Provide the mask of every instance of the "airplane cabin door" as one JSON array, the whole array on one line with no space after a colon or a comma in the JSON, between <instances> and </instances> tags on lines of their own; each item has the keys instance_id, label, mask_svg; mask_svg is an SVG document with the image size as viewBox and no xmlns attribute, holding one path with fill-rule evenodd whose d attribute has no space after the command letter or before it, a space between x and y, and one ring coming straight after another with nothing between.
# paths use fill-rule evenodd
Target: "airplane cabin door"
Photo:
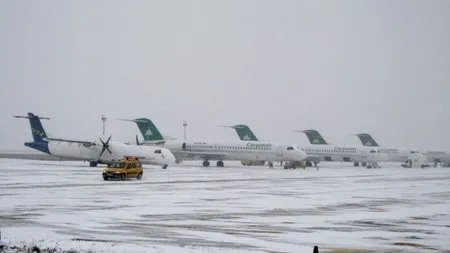
<instances>
[{"instance_id":1,"label":"airplane cabin door","mask_svg":"<svg viewBox=\"0 0 450 253\"><path fill-rule=\"evenodd\" d=\"M281 146L277 147L277 155L278 157L282 157L283 155L283 148L284 147Z\"/></svg>"}]
</instances>

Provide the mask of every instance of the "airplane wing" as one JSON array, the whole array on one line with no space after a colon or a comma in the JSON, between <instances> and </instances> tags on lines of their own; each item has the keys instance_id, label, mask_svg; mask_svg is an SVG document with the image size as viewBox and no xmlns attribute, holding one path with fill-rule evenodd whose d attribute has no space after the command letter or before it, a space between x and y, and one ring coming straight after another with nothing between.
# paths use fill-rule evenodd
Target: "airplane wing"
<instances>
[{"instance_id":1,"label":"airplane wing","mask_svg":"<svg viewBox=\"0 0 450 253\"><path fill-rule=\"evenodd\" d=\"M188 151L181 151L179 155L184 156L192 158L210 160L221 160L225 158L230 154L226 152L206 152Z\"/></svg>"},{"instance_id":2,"label":"airplane wing","mask_svg":"<svg viewBox=\"0 0 450 253\"><path fill-rule=\"evenodd\" d=\"M86 147L89 146L93 146L98 145L94 142L88 141L72 140L67 139L51 138L45 138L45 140L50 141L69 142L67 143L76 143L85 145Z\"/></svg>"}]
</instances>

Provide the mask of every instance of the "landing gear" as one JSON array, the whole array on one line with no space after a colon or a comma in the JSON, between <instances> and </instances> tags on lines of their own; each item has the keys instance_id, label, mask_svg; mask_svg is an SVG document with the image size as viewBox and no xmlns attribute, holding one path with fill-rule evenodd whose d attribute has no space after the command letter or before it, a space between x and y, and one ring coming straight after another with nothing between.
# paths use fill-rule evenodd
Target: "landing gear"
<instances>
[{"instance_id":1,"label":"landing gear","mask_svg":"<svg viewBox=\"0 0 450 253\"><path fill-rule=\"evenodd\" d=\"M95 161L90 161L90 164L89 162L90 167L96 167L97 166L97 162Z\"/></svg>"},{"instance_id":2,"label":"landing gear","mask_svg":"<svg viewBox=\"0 0 450 253\"><path fill-rule=\"evenodd\" d=\"M354 167L359 167L359 163L358 162L354 162Z\"/></svg>"},{"instance_id":3,"label":"landing gear","mask_svg":"<svg viewBox=\"0 0 450 253\"><path fill-rule=\"evenodd\" d=\"M205 167L209 167L210 166L210 162L207 160L203 161L203 164L201 164Z\"/></svg>"},{"instance_id":4,"label":"landing gear","mask_svg":"<svg viewBox=\"0 0 450 253\"><path fill-rule=\"evenodd\" d=\"M366 167L367 169L376 168L381 168L381 166L376 162L370 162L372 163L368 163Z\"/></svg>"},{"instance_id":5,"label":"landing gear","mask_svg":"<svg viewBox=\"0 0 450 253\"><path fill-rule=\"evenodd\" d=\"M312 162L310 161L306 161L306 166L308 167L312 167Z\"/></svg>"},{"instance_id":6,"label":"landing gear","mask_svg":"<svg viewBox=\"0 0 450 253\"><path fill-rule=\"evenodd\" d=\"M162 169L167 169L168 165L167 164L163 166Z\"/></svg>"},{"instance_id":7,"label":"landing gear","mask_svg":"<svg viewBox=\"0 0 450 253\"><path fill-rule=\"evenodd\" d=\"M217 161L217 164L216 162L217 167L224 167L224 165L223 161Z\"/></svg>"},{"instance_id":8,"label":"landing gear","mask_svg":"<svg viewBox=\"0 0 450 253\"><path fill-rule=\"evenodd\" d=\"M363 167L367 166L367 163L366 162L362 162L361 165L361 166L365 166Z\"/></svg>"}]
</instances>

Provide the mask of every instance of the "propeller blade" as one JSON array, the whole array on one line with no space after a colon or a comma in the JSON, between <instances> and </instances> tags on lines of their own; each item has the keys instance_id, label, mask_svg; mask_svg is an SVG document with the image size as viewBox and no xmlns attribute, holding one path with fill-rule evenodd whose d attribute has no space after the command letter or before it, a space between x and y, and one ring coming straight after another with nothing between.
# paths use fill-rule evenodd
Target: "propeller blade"
<instances>
[{"instance_id":1,"label":"propeller blade","mask_svg":"<svg viewBox=\"0 0 450 253\"><path fill-rule=\"evenodd\" d=\"M110 147L106 147L106 149L111 155L112 153L109 148Z\"/></svg>"},{"instance_id":2,"label":"propeller blade","mask_svg":"<svg viewBox=\"0 0 450 253\"><path fill-rule=\"evenodd\" d=\"M105 147L103 147L101 153L99 155L99 159L101 157L105 150Z\"/></svg>"},{"instance_id":3,"label":"propeller blade","mask_svg":"<svg viewBox=\"0 0 450 253\"><path fill-rule=\"evenodd\" d=\"M106 144L108 144L112 136L112 135L107 139Z\"/></svg>"},{"instance_id":4,"label":"propeller blade","mask_svg":"<svg viewBox=\"0 0 450 253\"><path fill-rule=\"evenodd\" d=\"M104 147L106 145L104 141L99 137L100 140Z\"/></svg>"}]
</instances>

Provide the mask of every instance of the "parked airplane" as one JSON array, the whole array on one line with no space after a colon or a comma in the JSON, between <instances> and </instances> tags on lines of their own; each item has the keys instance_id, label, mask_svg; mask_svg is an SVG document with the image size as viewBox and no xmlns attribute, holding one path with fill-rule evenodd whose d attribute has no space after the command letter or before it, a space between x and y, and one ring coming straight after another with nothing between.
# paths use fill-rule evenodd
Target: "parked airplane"
<instances>
[{"instance_id":1,"label":"parked airplane","mask_svg":"<svg viewBox=\"0 0 450 253\"><path fill-rule=\"evenodd\" d=\"M363 148L340 146L327 145L325 146L319 146L311 145L303 146L297 145L301 150L305 151L308 156L307 161L307 166L312 166L312 162L316 165L321 161L333 161L333 156L335 161L355 161L354 165L358 167L361 162L365 167L368 162L370 166L374 167L378 167L378 162L383 161L387 158L381 154L377 152L376 148ZM246 136L246 137L256 141L257 139L254 133L248 126L244 125L236 125L232 126L236 131L241 140Z\"/></svg>"},{"instance_id":2,"label":"parked airplane","mask_svg":"<svg viewBox=\"0 0 450 253\"><path fill-rule=\"evenodd\" d=\"M381 146L374 140L370 134L366 133L360 133L356 135L364 146L376 147L383 153L387 154L390 159L397 161L404 161L408 160L410 155L419 153L423 154L428 162L432 162L436 164L440 163L447 166L450 166L450 153L448 152L442 151L422 150L403 148L387 147Z\"/></svg>"},{"instance_id":3,"label":"parked airplane","mask_svg":"<svg viewBox=\"0 0 450 253\"><path fill-rule=\"evenodd\" d=\"M334 152L330 155L323 154L326 161L335 160L349 162L354 162L354 167L359 166L359 162L365 167L367 162L367 157L365 154L369 153L372 157L371 160L384 161L388 161L387 155L381 153L378 148L372 147L365 147L349 145L343 145L331 144L324 139L320 133L316 130L312 129L306 130L293 130L296 132L301 132L305 134L308 139L310 143L316 147L328 147L333 148Z\"/></svg>"},{"instance_id":4,"label":"parked airplane","mask_svg":"<svg viewBox=\"0 0 450 253\"><path fill-rule=\"evenodd\" d=\"M169 149L179 159L199 159L203 160L203 166L207 167L210 166L210 160L217 160L216 166L223 167L226 160L232 161L249 160L285 161L290 163L284 168L293 167L297 163L306 159L306 153L298 149L297 145L287 145L268 142L238 141L228 141L188 140L164 140L160 132L150 119L148 119L148 127L144 129L151 129L151 137L140 144L146 145L147 144L154 145L155 143ZM137 123L136 120L130 120ZM143 133L140 127L141 133Z\"/></svg>"},{"instance_id":5,"label":"parked airplane","mask_svg":"<svg viewBox=\"0 0 450 253\"><path fill-rule=\"evenodd\" d=\"M139 157L142 164L160 165L165 169L170 165L175 164L175 157L169 150L161 147L151 146L145 146L129 145L117 142L110 142L111 136L105 141L100 138L100 143L95 141L84 141L55 138L48 137L41 123L40 119L50 119L37 116L32 113L28 113L28 116L13 116L16 118L25 118L29 119L31 130L33 137L33 142L27 142L23 145L57 157L75 160L89 161L92 168L100 164L106 164L112 161L129 156Z\"/></svg>"},{"instance_id":6,"label":"parked airplane","mask_svg":"<svg viewBox=\"0 0 450 253\"><path fill-rule=\"evenodd\" d=\"M260 141L255 135L252 131L248 131L247 128L249 128L245 125L235 125L233 126L220 126L223 127L231 128L235 129L240 139L240 140L249 141ZM245 160L241 160L242 165L247 166L262 166L264 165L266 161L262 160L257 161Z\"/></svg>"}]
</instances>

